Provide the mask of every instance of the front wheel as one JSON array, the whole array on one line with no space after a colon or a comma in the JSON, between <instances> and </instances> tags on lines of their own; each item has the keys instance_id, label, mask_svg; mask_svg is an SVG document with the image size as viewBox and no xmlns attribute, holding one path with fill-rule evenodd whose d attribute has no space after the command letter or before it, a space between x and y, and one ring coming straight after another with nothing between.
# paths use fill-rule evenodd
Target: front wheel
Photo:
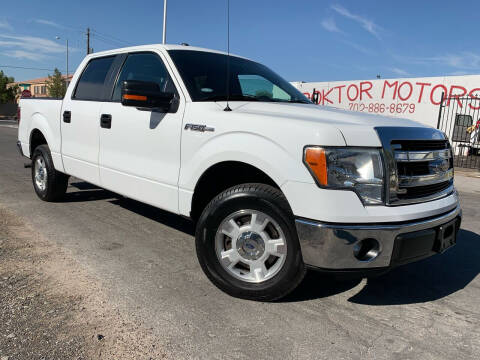
<instances>
[{"instance_id":1,"label":"front wheel","mask_svg":"<svg viewBox=\"0 0 480 360\"><path fill-rule=\"evenodd\" d=\"M286 296L302 281L305 271L292 213L287 201L279 190L265 184L244 184L228 189L213 199L203 212L198 222L196 233L196 246L198 258L204 272L215 285L232 296L253 300L270 301Z\"/></svg>"},{"instance_id":2,"label":"front wheel","mask_svg":"<svg viewBox=\"0 0 480 360\"><path fill-rule=\"evenodd\" d=\"M32 170L32 180L35 192L40 199L51 202L60 200L66 192L68 184L68 175L57 171L55 169L48 145L40 145L33 150L31 172Z\"/></svg>"}]
</instances>

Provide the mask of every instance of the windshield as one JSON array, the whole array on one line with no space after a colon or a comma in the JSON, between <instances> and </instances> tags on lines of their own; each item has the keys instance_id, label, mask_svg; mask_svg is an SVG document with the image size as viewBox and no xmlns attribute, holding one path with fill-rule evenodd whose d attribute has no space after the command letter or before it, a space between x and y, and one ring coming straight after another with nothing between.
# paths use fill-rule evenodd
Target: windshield
<instances>
[{"instance_id":1,"label":"windshield","mask_svg":"<svg viewBox=\"0 0 480 360\"><path fill-rule=\"evenodd\" d=\"M303 94L286 81L265 66L249 60L230 56L230 79L229 84L230 90L229 99L233 101L238 100L254 101L277 102L311 103ZM170 50L169 53L181 76L193 101L221 101L227 99L227 56L222 54L189 50Z\"/></svg>"}]
</instances>

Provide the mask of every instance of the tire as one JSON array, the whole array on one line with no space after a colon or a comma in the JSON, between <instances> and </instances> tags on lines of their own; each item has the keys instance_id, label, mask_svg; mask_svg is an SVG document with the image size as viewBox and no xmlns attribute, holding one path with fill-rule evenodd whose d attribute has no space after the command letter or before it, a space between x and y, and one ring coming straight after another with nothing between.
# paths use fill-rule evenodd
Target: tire
<instances>
[{"instance_id":1,"label":"tire","mask_svg":"<svg viewBox=\"0 0 480 360\"><path fill-rule=\"evenodd\" d=\"M217 196L207 205L199 219L196 230L196 253L202 269L209 279L221 290L232 296L245 299L261 301L274 301L286 296L300 284L306 272L294 222L294 216L286 199L280 191L272 186L252 183L239 185L226 190Z\"/></svg>"},{"instance_id":2,"label":"tire","mask_svg":"<svg viewBox=\"0 0 480 360\"><path fill-rule=\"evenodd\" d=\"M40 145L33 150L32 160L31 173L34 190L39 198L44 201L52 202L61 200L65 194L67 189L69 176L56 170L55 169L48 145L44 144L45 145Z\"/></svg>"}]
</instances>

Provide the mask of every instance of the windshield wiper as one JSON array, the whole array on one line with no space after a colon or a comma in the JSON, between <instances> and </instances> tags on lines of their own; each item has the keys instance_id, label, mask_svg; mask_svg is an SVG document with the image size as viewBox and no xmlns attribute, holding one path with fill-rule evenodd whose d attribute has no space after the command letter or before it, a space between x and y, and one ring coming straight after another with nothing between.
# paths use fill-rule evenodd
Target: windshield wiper
<instances>
[{"instance_id":1,"label":"windshield wiper","mask_svg":"<svg viewBox=\"0 0 480 360\"><path fill-rule=\"evenodd\" d=\"M298 99L289 100L279 99L271 99L270 101L274 102L285 103L298 103L307 104L311 104L311 102L309 101Z\"/></svg>"},{"instance_id":2,"label":"windshield wiper","mask_svg":"<svg viewBox=\"0 0 480 360\"><path fill-rule=\"evenodd\" d=\"M257 97L253 96L245 95L230 95L228 100L237 101L260 101ZM213 96L206 97L198 101L205 101L203 102L212 101L226 101L228 96L224 95L211 95Z\"/></svg>"},{"instance_id":3,"label":"windshield wiper","mask_svg":"<svg viewBox=\"0 0 480 360\"><path fill-rule=\"evenodd\" d=\"M287 101L290 103L297 103L308 104L312 104L312 102L305 100L298 99L295 99Z\"/></svg>"},{"instance_id":4,"label":"windshield wiper","mask_svg":"<svg viewBox=\"0 0 480 360\"><path fill-rule=\"evenodd\" d=\"M229 100L236 101L245 101L268 102L272 102L293 103L297 103L310 104L312 103L306 100L296 99L288 100L276 99L270 98L266 96L262 96L246 95L235 94L229 96ZM199 100L204 102L213 101L227 101L227 95L212 95Z\"/></svg>"}]
</instances>

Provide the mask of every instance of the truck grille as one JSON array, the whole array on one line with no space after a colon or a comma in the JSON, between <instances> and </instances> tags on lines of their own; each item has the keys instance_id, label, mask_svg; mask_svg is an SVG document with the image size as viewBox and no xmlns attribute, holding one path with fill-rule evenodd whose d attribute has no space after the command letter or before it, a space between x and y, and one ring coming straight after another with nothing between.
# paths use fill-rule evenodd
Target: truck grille
<instances>
[{"instance_id":1,"label":"truck grille","mask_svg":"<svg viewBox=\"0 0 480 360\"><path fill-rule=\"evenodd\" d=\"M426 127L404 126L381 126L375 128L383 148L384 154L386 177L385 202L387 206L394 206L426 202L446 197L454 191L453 182L453 157L450 145L445 134L440 130Z\"/></svg>"},{"instance_id":2,"label":"truck grille","mask_svg":"<svg viewBox=\"0 0 480 360\"><path fill-rule=\"evenodd\" d=\"M453 185L453 158L448 140L392 140L391 145L393 153L396 177L396 185L395 189L390 189L390 204L398 205L428 201L437 198L450 189Z\"/></svg>"},{"instance_id":3,"label":"truck grille","mask_svg":"<svg viewBox=\"0 0 480 360\"><path fill-rule=\"evenodd\" d=\"M446 189L451 185L451 181L446 181L436 184L421 186L414 187L406 189L406 193L397 195L399 199L404 200L416 199L433 195Z\"/></svg>"},{"instance_id":4,"label":"truck grille","mask_svg":"<svg viewBox=\"0 0 480 360\"><path fill-rule=\"evenodd\" d=\"M403 162L397 163L397 167L398 175L401 176L417 176L422 175L429 172L429 162L427 161L423 161L425 162L409 163Z\"/></svg>"},{"instance_id":5,"label":"truck grille","mask_svg":"<svg viewBox=\"0 0 480 360\"><path fill-rule=\"evenodd\" d=\"M428 140L424 141L418 140L393 140L391 145L400 145L403 151L409 151L435 150L448 149L449 147L448 142L444 140Z\"/></svg>"}]
</instances>

